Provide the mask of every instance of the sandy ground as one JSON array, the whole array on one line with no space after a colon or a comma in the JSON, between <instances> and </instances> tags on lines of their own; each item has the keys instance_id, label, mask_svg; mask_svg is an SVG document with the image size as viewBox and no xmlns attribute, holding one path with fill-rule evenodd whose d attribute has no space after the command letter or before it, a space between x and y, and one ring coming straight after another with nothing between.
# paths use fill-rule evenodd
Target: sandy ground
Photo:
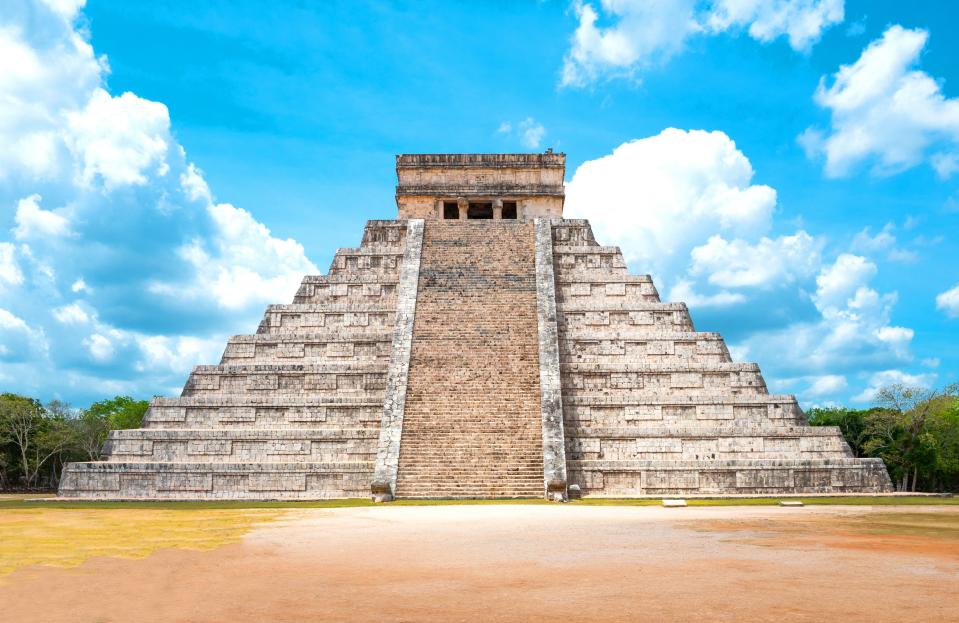
<instances>
[{"instance_id":1,"label":"sandy ground","mask_svg":"<svg viewBox=\"0 0 959 623\"><path fill-rule=\"evenodd\" d=\"M0 617L5 621L129 622L134 621L663 621L959 621L959 545L956 509L914 508L872 510L860 507L692 507L678 510L653 507L580 507L556 506L451 506L289 510L270 523L256 525L240 542L204 552L165 548L142 559L95 558L69 570L37 566L17 570L0 583Z\"/></svg>"}]
</instances>

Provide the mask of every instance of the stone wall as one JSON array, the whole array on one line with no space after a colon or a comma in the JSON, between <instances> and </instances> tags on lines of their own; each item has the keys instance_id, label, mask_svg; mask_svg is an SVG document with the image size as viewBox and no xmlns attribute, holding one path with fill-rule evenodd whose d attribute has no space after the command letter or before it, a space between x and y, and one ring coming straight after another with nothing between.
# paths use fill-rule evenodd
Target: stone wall
<instances>
[{"instance_id":1,"label":"stone wall","mask_svg":"<svg viewBox=\"0 0 959 623\"><path fill-rule=\"evenodd\" d=\"M553 241L568 480L588 496L874 492L891 490L888 475L879 459L855 459L836 427L809 427L793 396L770 395L757 364L733 362L720 334L696 332L685 304L661 302L650 277L629 275L619 248L598 246L587 221L553 221Z\"/></svg>"},{"instance_id":2,"label":"stone wall","mask_svg":"<svg viewBox=\"0 0 959 623\"><path fill-rule=\"evenodd\" d=\"M268 306L256 334L231 337L219 364L195 366L179 398L154 398L141 430L113 431L104 447L104 462L69 464L65 469L59 494L70 497L176 499L305 499L366 496L369 492L388 376L399 283L407 250L407 222L369 221L360 248L339 249L327 275L305 277L292 304Z\"/></svg>"}]
</instances>

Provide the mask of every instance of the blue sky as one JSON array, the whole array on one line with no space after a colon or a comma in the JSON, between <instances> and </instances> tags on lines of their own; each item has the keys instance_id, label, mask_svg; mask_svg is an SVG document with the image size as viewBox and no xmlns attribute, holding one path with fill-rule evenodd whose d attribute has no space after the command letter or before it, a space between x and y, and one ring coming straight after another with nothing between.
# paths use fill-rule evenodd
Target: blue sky
<instances>
[{"instance_id":1,"label":"blue sky","mask_svg":"<svg viewBox=\"0 0 959 623\"><path fill-rule=\"evenodd\" d=\"M357 245L365 219L395 217L393 155L406 152L566 151L569 216L589 217L602 244L620 244L633 272L652 272L664 299L687 300L698 330L722 331L736 357L760 363L772 391L797 393L804 404L868 405L877 387L892 382L931 386L954 382L959 372L959 242L959 18L949 2L844 2L836 0L613 2L215 2L11 1L0 12L0 388L82 404L118 392L142 396L177 393L192 364L217 361L227 335L253 331L266 303L289 301L302 273L326 271L336 247Z\"/></svg>"}]
</instances>

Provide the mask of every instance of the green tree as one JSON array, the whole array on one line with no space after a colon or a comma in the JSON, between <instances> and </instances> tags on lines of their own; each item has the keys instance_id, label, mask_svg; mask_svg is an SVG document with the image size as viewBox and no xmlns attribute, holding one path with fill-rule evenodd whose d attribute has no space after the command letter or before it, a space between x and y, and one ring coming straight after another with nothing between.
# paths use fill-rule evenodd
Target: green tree
<instances>
[{"instance_id":1,"label":"green tree","mask_svg":"<svg viewBox=\"0 0 959 623\"><path fill-rule=\"evenodd\" d=\"M103 446L111 429L111 424L107 416L90 410L83 410L73 421L73 426L75 431L78 448L82 451L87 460L95 461L100 459Z\"/></svg>"},{"instance_id":2,"label":"green tree","mask_svg":"<svg viewBox=\"0 0 959 623\"><path fill-rule=\"evenodd\" d=\"M949 491L959 491L959 397L944 396L935 400L932 406L928 424L928 429L936 445L936 459L934 468L924 484L932 490Z\"/></svg>"},{"instance_id":3,"label":"green tree","mask_svg":"<svg viewBox=\"0 0 959 623\"><path fill-rule=\"evenodd\" d=\"M921 474L927 481L940 460L941 440L936 436L933 424L941 405L956 398L959 386L951 385L939 391L896 384L880 390L877 399L880 407L869 420L867 428L868 441L863 446L868 454L883 458L897 483L899 491L916 491Z\"/></svg>"},{"instance_id":4,"label":"green tree","mask_svg":"<svg viewBox=\"0 0 959 623\"><path fill-rule=\"evenodd\" d=\"M869 419L875 409L863 410L858 410L841 407L830 407L826 408L812 408L807 413L809 423L814 426L837 426L856 457L866 456L864 446L868 438L867 428Z\"/></svg>"},{"instance_id":5,"label":"green tree","mask_svg":"<svg viewBox=\"0 0 959 623\"><path fill-rule=\"evenodd\" d=\"M37 487L41 470L70 446L74 439L73 433L65 418L49 414L37 400L9 393L0 394L0 438L13 446L21 478L26 487Z\"/></svg>"},{"instance_id":6,"label":"green tree","mask_svg":"<svg viewBox=\"0 0 959 623\"><path fill-rule=\"evenodd\" d=\"M108 422L110 429L124 429L139 428L149 405L148 400L135 400L128 396L117 396L110 399L92 403L85 413L95 417L102 417Z\"/></svg>"}]
</instances>

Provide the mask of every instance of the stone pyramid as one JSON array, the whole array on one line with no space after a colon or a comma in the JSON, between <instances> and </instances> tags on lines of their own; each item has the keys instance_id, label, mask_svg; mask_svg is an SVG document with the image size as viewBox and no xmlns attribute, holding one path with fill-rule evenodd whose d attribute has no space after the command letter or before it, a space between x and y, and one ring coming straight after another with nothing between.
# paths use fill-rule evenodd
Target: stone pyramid
<instances>
[{"instance_id":1,"label":"stone pyramid","mask_svg":"<svg viewBox=\"0 0 959 623\"><path fill-rule=\"evenodd\" d=\"M292 304L268 306L256 334L230 338L219 365L196 366L179 398L155 398L140 430L112 431L104 448L105 461L67 464L60 486L61 496L116 499L307 499L372 496L376 499L447 497L565 497L572 484L585 496L883 492L892 488L880 459L856 459L835 427L810 427L793 396L769 395L757 364L733 362L720 334L696 332L684 303L662 303L649 276L628 274L620 249L598 245L587 221L562 219L565 154L438 154L397 156L399 220L368 222L360 248L339 249L327 276L305 276Z\"/></svg>"}]
</instances>

